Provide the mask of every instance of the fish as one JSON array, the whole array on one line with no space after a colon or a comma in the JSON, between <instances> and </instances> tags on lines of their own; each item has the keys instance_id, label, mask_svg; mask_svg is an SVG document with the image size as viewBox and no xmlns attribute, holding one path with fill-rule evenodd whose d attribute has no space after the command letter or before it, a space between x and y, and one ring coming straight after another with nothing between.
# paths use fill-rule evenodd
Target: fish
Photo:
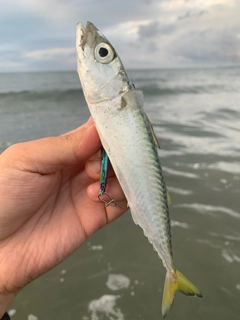
<instances>
[{"instance_id":1,"label":"fish","mask_svg":"<svg viewBox=\"0 0 240 320\"><path fill-rule=\"evenodd\" d=\"M87 22L86 27L79 21L76 31L77 70L85 98L103 146L106 152L127 200L134 222L142 228L145 235L156 250L166 269L166 273L162 301L162 317L166 317L172 306L175 294L178 290L186 295L203 297L198 288L176 269L173 260L171 233L168 198L168 194L158 154L159 143L152 126L144 110L143 92L135 89L115 49L103 34L91 22Z\"/></svg>"}]
</instances>

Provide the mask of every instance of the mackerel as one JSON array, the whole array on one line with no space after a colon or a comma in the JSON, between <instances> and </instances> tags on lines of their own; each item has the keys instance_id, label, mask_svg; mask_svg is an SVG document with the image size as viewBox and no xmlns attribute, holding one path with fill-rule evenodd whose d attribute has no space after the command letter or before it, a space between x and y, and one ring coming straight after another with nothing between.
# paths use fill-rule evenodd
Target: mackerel
<instances>
[{"instance_id":1,"label":"mackerel","mask_svg":"<svg viewBox=\"0 0 240 320\"><path fill-rule=\"evenodd\" d=\"M80 22L77 26L76 42L77 58L77 69L85 97L103 146L108 156L128 202L134 222L140 226L162 260L166 273L162 304L162 314L164 318L171 308L176 290L188 295L202 297L201 293L194 284L193 284L175 268L172 253L171 233L167 190L157 150L159 146L151 124L143 108L143 95L141 91L136 90L130 80L118 55L112 45L106 38L92 23L88 22L85 28Z\"/></svg>"}]
</instances>

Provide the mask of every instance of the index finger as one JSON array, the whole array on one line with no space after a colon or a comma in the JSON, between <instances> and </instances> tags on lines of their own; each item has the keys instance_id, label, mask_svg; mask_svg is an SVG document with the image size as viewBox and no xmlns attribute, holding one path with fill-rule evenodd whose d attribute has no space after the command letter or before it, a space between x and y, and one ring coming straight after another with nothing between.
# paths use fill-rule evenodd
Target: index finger
<instances>
[{"instance_id":1,"label":"index finger","mask_svg":"<svg viewBox=\"0 0 240 320\"><path fill-rule=\"evenodd\" d=\"M1 154L0 161L4 161L6 165L16 168L20 170L43 174L51 174L65 167L76 164L80 162L84 162L98 151L101 147L101 143L97 131L91 119L90 121L73 131L61 136L44 138L27 142L16 144L10 147Z\"/></svg>"}]
</instances>

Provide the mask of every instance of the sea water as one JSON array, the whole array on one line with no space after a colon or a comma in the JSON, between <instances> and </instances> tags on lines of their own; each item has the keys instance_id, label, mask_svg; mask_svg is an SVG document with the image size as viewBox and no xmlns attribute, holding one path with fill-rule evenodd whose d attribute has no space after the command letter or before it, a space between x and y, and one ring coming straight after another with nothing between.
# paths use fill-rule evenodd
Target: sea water
<instances>
[{"instance_id":1,"label":"sea water","mask_svg":"<svg viewBox=\"0 0 240 320\"><path fill-rule=\"evenodd\" d=\"M203 293L203 299L191 298L177 293L169 319L239 320L240 314L240 125L240 69L228 68L214 69L160 70L130 70L129 74L136 88L144 92L145 109L152 123L161 146L159 153L165 178L172 200L170 211L172 223L173 253L176 267L196 284ZM105 319L120 320L161 320L161 303L165 272L162 263L139 227L135 226L129 212L95 234L73 254L60 265L32 283L20 292L10 308L12 319L58 319L101 320ZM59 135L75 128L87 121L89 113L76 72L63 72L35 73L22 73L0 74L0 153L13 143L49 136Z\"/></svg>"}]
</instances>

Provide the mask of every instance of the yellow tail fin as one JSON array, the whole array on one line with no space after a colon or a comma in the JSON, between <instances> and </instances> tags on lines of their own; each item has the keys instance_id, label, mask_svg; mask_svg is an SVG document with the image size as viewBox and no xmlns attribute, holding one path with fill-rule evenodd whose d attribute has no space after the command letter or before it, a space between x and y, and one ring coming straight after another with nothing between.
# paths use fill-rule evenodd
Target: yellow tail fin
<instances>
[{"instance_id":1,"label":"yellow tail fin","mask_svg":"<svg viewBox=\"0 0 240 320\"><path fill-rule=\"evenodd\" d=\"M201 293L195 285L194 285L184 276L177 270L173 271L175 272L167 272L164 287L162 305L162 312L163 318L165 318L167 314L171 309L173 301L176 291L179 291L187 295L202 297Z\"/></svg>"}]
</instances>

